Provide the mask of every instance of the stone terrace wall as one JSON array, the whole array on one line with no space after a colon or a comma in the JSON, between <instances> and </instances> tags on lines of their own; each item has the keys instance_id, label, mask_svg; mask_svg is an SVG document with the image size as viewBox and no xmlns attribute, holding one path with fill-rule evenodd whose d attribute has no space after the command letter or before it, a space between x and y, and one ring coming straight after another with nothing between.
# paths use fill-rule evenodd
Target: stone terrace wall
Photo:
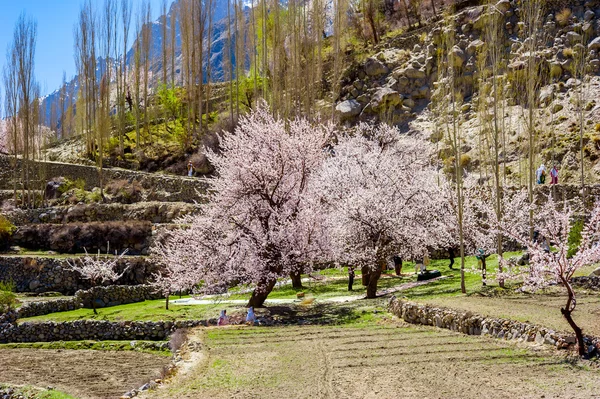
<instances>
[{"instance_id":1,"label":"stone terrace wall","mask_svg":"<svg viewBox=\"0 0 600 399\"><path fill-rule=\"evenodd\" d=\"M600 276L582 276L580 277L574 277L571 281L573 286L581 288L588 289L596 291L600 291Z\"/></svg>"},{"instance_id":2,"label":"stone terrace wall","mask_svg":"<svg viewBox=\"0 0 600 399\"><path fill-rule=\"evenodd\" d=\"M54 322L32 323L28 322L19 324L0 321L0 343L69 341L88 340L164 340L177 329L208 325L207 320L172 321L124 322L115 322L92 320L81 320L70 322Z\"/></svg>"},{"instance_id":3,"label":"stone terrace wall","mask_svg":"<svg viewBox=\"0 0 600 399\"><path fill-rule=\"evenodd\" d=\"M558 348L566 348L576 343L574 334L559 333L547 328L505 319L500 319L482 316L473 313L418 304L392 297L389 304L389 311L400 318L409 323L433 326L463 333L469 335L488 335L496 338L530 342L552 345ZM600 338L587 337L590 342L600 350Z\"/></svg>"},{"instance_id":4,"label":"stone terrace wall","mask_svg":"<svg viewBox=\"0 0 600 399\"><path fill-rule=\"evenodd\" d=\"M96 203L88 204L79 204L71 206L60 206L49 208L27 209L23 210L19 209L6 213L5 215L14 225L23 225L33 223L66 223L81 222L141 220L159 224L171 223L176 219L183 216L196 213L200 210L200 205L181 202L144 202L146 203L124 204L117 203L109 204Z\"/></svg>"},{"instance_id":5,"label":"stone terrace wall","mask_svg":"<svg viewBox=\"0 0 600 399\"><path fill-rule=\"evenodd\" d=\"M66 259L45 257L40 257L0 256L0 280L14 282L18 292L34 292L39 293L55 291L65 294L72 294L81 289L87 289L91 287L88 281L81 278L78 273L70 269ZM120 260L119 268L123 270L129 262L131 268L116 283L122 285L134 285L147 283L152 274L158 272L158 267L143 257L125 257Z\"/></svg>"},{"instance_id":6,"label":"stone terrace wall","mask_svg":"<svg viewBox=\"0 0 600 399\"><path fill-rule=\"evenodd\" d=\"M103 171L105 183L111 180L122 180L137 181L146 189L151 191L148 200L161 200L177 202L204 202L201 194L206 192L206 185L200 179L158 174L115 168L105 168ZM74 180L81 178L85 180L85 188L90 190L101 185L96 167L83 165L52 162L36 161L32 169L33 179L48 179L61 176ZM12 170L11 161L6 155L0 155L0 189L12 189ZM21 160L16 167L21 168ZM43 175L39 176L40 170Z\"/></svg>"},{"instance_id":7,"label":"stone terrace wall","mask_svg":"<svg viewBox=\"0 0 600 399\"><path fill-rule=\"evenodd\" d=\"M88 290L81 290L76 292L74 298L30 302L20 307L16 311L18 318L25 318L78 309L83 308L91 308L94 300L96 308L100 308L144 301L144 300L159 299L163 297L154 287L148 285L126 286L113 285L105 287L94 287Z\"/></svg>"}]
</instances>

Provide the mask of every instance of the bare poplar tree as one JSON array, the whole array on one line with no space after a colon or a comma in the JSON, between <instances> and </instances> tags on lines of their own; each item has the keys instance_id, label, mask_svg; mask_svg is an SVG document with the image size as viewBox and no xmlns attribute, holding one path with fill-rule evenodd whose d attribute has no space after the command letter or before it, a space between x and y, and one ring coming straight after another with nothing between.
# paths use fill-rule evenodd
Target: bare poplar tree
<instances>
[{"instance_id":1,"label":"bare poplar tree","mask_svg":"<svg viewBox=\"0 0 600 399\"><path fill-rule=\"evenodd\" d=\"M16 65L18 104L17 110L20 122L20 126L22 130L21 135L23 139L22 166L23 189L22 194L25 206L33 206L34 201L32 196L31 185L31 162L35 155L35 149L32 144L34 143L34 128L35 124L33 108L37 97L36 87L37 85L34 74L35 66L35 52L37 36L37 22L26 16L23 12L20 16L15 27L13 40L14 58Z\"/></svg>"}]
</instances>

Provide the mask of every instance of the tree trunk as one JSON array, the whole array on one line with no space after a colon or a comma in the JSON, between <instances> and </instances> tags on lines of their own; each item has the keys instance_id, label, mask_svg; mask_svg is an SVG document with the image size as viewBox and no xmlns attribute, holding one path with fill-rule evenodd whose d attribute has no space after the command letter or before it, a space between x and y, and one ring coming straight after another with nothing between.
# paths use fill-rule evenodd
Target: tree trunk
<instances>
[{"instance_id":1,"label":"tree trunk","mask_svg":"<svg viewBox=\"0 0 600 399\"><path fill-rule=\"evenodd\" d=\"M369 281L367 287L367 298L371 299L376 298L377 294L377 289L378 281L381 275L381 269L382 271L381 264L379 268L378 266L374 271L370 271L369 276Z\"/></svg>"},{"instance_id":2,"label":"tree trunk","mask_svg":"<svg viewBox=\"0 0 600 399\"><path fill-rule=\"evenodd\" d=\"M290 277L292 282L292 287L295 288L302 288L301 273L300 271L298 271L290 273Z\"/></svg>"},{"instance_id":3,"label":"tree trunk","mask_svg":"<svg viewBox=\"0 0 600 399\"><path fill-rule=\"evenodd\" d=\"M167 294L165 299L166 299L165 305L165 309L168 310L169 308L169 294Z\"/></svg>"},{"instance_id":4,"label":"tree trunk","mask_svg":"<svg viewBox=\"0 0 600 399\"><path fill-rule=\"evenodd\" d=\"M572 313L575 307L575 295L573 290L569 282L565 279L561 279L564 286L567 288L568 296L567 302L565 307L561 308L561 312L575 333L577 341L578 347L578 351L579 355L583 357L586 353L586 348L583 335L582 330L575 322L572 317Z\"/></svg>"},{"instance_id":5,"label":"tree trunk","mask_svg":"<svg viewBox=\"0 0 600 399\"><path fill-rule=\"evenodd\" d=\"M365 266L361 268L361 274L362 272L361 278L361 282L363 286L368 286L369 284L370 276L370 272L368 267Z\"/></svg>"},{"instance_id":6,"label":"tree trunk","mask_svg":"<svg viewBox=\"0 0 600 399\"><path fill-rule=\"evenodd\" d=\"M268 296L275 286L276 280L272 279L271 281L267 281L261 280L253 292L251 297L247 306L257 308L263 307L264 303Z\"/></svg>"}]
</instances>

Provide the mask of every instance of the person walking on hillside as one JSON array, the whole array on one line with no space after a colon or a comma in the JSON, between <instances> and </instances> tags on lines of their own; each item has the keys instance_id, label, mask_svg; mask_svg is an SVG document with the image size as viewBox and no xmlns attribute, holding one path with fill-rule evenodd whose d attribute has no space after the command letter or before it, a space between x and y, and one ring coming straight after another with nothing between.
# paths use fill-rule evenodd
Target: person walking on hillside
<instances>
[{"instance_id":1,"label":"person walking on hillside","mask_svg":"<svg viewBox=\"0 0 600 399\"><path fill-rule=\"evenodd\" d=\"M536 170L536 176L537 184L545 184L546 170L546 168L544 164L540 164L542 165Z\"/></svg>"},{"instance_id":2,"label":"person walking on hillside","mask_svg":"<svg viewBox=\"0 0 600 399\"><path fill-rule=\"evenodd\" d=\"M558 169L557 165L554 165L550 172L551 180L551 185L555 185L558 184Z\"/></svg>"},{"instance_id":3,"label":"person walking on hillside","mask_svg":"<svg viewBox=\"0 0 600 399\"><path fill-rule=\"evenodd\" d=\"M187 167L188 177L193 177L194 169L194 167L192 162L191 159L188 163Z\"/></svg>"}]
</instances>

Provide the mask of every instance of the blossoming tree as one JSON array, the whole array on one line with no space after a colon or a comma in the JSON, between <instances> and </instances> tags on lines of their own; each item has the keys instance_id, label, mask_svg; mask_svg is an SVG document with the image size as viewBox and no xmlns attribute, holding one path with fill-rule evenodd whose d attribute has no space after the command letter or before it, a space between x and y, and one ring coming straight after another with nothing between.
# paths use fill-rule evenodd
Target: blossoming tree
<instances>
[{"instance_id":1,"label":"blossoming tree","mask_svg":"<svg viewBox=\"0 0 600 399\"><path fill-rule=\"evenodd\" d=\"M394 254L406 259L422 258L426 255L428 247L444 246L443 241L447 239L446 229L442 228L445 223L446 204L436 179L436 174L429 160L429 148L426 142L401 135L397 130L386 125L375 127L360 125L354 135L341 136L333 150L334 155L325 161L317 177L314 189L327 207L327 225L336 260L360 266L365 277L363 281L367 286L367 298L374 298L383 266Z\"/></svg>"},{"instance_id":2,"label":"blossoming tree","mask_svg":"<svg viewBox=\"0 0 600 399\"><path fill-rule=\"evenodd\" d=\"M155 254L166 264L177 262L194 274L202 291L223 291L234 284L253 284L255 288L248 306L261 307L279 278L304 271L309 272L313 261L326 251L327 241L322 229L322 213L315 209L319 203L312 200L307 189L312 175L327 156L325 146L334 131L333 125L325 124L315 125L303 119L285 121L274 118L264 105L241 120L233 135L225 135L221 141L222 153L209 152L208 157L216 172L216 177L205 180L210 185L208 202L200 215L188 218L185 222L188 226L175 232L165 243L155 249Z\"/></svg>"},{"instance_id":3,"label":"blossoming tree","mask_svg":"<svg viewBox=\"0 0 600 399\"><path fill-rule=\"evenodd\" d=\"M86 250L86 255L74 261L67 261L70 268L78 273L85 279L89 280L93 288L94 287L101 284L109 283L113 283L119 279L130 269L128 265L123 271L119 272L117 270L119 262L125 255L127 251L124 251L121 255L109 256L108 251L106 255L101 255L99 250L96 256L89 255ZM95 299L91 303L94 314L97 314Z\"/></svg>"},{"instance_id":4,"label":"blossoming tree","mask_svg":"<svg viewBox=\"0 0 600 399\"><path fill-rule=\"evenodd\" d=\"M500 230L507 236L526 246L529 254L530 268L521 274L524 278L524 287L533 290L538 290L553 284L559 284L563 286L566 292L566 304L561 309L562 314L574 332L577 340L579 355L584 356L586 349L582 330L572 317L576 307L576 295L571 283L571 279L576 271L582 267L597 263L600 259L600 203L596 203L591 215L586 220L581 235L581 241L575 254L569 257L569 235L574 226L576 215L572 208L566 204L560 206L550 196L544 207L540 207L535 214L535 227L538 233L536 240L532 240L527 229L517 226L509 218L504 218Z\"/></svg>"}]
</instances>

